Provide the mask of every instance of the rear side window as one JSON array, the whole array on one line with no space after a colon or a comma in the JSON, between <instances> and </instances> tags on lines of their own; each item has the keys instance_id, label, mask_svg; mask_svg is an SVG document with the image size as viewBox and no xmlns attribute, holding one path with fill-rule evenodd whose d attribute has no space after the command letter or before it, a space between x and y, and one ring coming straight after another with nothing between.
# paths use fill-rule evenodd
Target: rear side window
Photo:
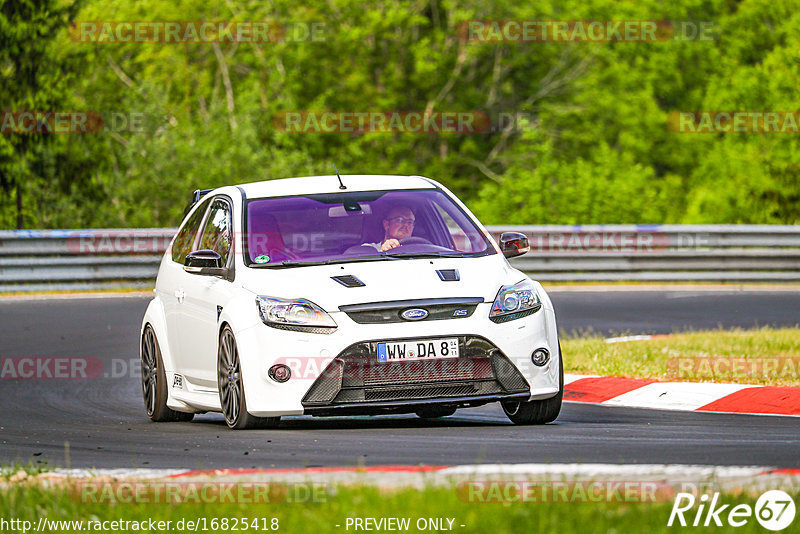
<instances>
[{"instance_id":1,"label":"rear side window","mask_svg":"<svg viewBox=\"0 0 800 534\"><path fill-rule=\"evenodd\" d=\"M200 204L190 217L186 220L173 241L172 250L172 260L180 264L184 264L185 258L192 250L193 244L209 202L209 199Z\"/></svg>"},{"instance_id":2,"label":"rear side window","mask_svg":"<svg viewBox=\"0 0 800 534\"><path fill-rule=\"evenodd\" d=\"M227 265L228 260L231 247L231 225L230 206L225 202L219 199L214 201L211 208L203 231L198 250L212 250L216 252L221 256L223 265Z\"/></svg>"}]
</instances>

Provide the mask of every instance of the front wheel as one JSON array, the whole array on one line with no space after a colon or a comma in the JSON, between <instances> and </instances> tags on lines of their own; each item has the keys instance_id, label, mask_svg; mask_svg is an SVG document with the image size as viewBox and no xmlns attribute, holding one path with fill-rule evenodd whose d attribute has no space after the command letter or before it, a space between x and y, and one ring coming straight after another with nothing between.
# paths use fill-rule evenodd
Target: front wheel
<instances>
[{"instance_id":1,"label":"front wheel","mask_svg":"<svg viewBox=\"0 0 800 534\"><path fill-rule=\"evenodd\" d=\"M233 332L229 326L225 326L220 336L218 354L218 386L222 411L228 426L233 429L239 430L243 429L273 427L279 423L281 417L268 417L264 418L251 415L247 410L240 361L235 338Z\"/></svg>"},{"instance_id":2,"label":"front wheel","mask_svg":"<svg viewBox=\"0 0 800 534\"><path fill-rule=\"evenodd\" d=\"M564 384L563 361L561 354L560 341L558 345L559 353L559 391L555 396L547 399L524 402L514 401L501 402L504 411L509 419L515 424L521 425L540 424L544 424L554 421L559 415L562 403Z\"/></svg>"}]
</instances>

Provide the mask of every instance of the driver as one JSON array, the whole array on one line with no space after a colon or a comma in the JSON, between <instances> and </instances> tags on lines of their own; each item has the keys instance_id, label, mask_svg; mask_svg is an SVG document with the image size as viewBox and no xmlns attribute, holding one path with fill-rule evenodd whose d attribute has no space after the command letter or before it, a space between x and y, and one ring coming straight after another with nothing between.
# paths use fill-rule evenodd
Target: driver
<instances>
[{"instance_id":1,"label":"driver","mask_svg":"<svg viewBox=\"0 0 800 534\"><path fill-rule=\"evenodd\" d=\"M371 243L364 243L364 245L373 247L379 251L385 251L400 246L399 240L411 237L414 229L415 221L415 216L413 212L409 207L401 206L397 206L388 211L388 212L383 220L384 238L381 242Z\"/></svg>"}]
</instances>

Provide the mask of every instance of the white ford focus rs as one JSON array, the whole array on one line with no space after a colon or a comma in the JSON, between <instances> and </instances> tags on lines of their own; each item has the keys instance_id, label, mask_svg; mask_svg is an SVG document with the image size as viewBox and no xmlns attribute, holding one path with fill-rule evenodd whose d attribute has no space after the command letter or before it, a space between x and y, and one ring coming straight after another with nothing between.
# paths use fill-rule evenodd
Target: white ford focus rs
<instances>
[{"instance_id":1,"label":"white ford focus rs","mask_svg":"<svg viewBox=\"0 0 800 534\"><path fill-rule=\"evenodd\" d=\"M529 251L528 238L516 232L501 235L499 246L464 204L443 186L424 177L337 175L267 181L198 192L160 265L154 294L143 319L141 335L142 386L147 415L154 421L187 421L196 413L221 412L232 429L276 425L283 415L331 416L365 414L415 413L423 418L452 415L456 409L498 402L514 424L542 424L555 420L560 411L563 391L563 367L553 307L542 286L511 266L506 259Z\"/></svg>"}]
</instances>

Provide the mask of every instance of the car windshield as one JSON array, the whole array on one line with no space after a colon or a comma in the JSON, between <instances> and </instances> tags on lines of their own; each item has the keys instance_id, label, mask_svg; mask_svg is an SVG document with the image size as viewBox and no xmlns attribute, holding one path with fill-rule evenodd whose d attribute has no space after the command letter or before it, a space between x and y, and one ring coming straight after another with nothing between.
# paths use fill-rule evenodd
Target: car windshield
<instances>
[{"instance_id":1,"label":"car windshield","mask_svg":"<svg viewBox=\"0 0 800 534\"><path fill-rule=\"evenodd\" d=\"M263 267L305 265L310 264L426 257L457 257L487 255L495 252L485 236L456 204L440 190L433 189L416 190L351 192L256 199L247 202L244 223L247 265Z\"/></svg>"}]
</instances>

